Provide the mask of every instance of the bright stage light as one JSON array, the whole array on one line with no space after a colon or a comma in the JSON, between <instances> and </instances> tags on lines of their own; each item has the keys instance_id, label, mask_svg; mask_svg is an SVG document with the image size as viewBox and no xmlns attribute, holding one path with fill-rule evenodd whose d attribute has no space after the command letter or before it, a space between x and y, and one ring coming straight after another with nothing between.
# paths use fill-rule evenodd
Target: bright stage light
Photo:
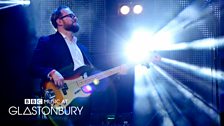
<instances>
[{"instance_id":1,"label":"bright stage light","mask_svg":"<svg viewBox=\"0 0 224 126\"><path fill-rule=\"evenodd\" d=\"M92 88L90 85L86 85L82 87L82 91L85 93L91 93L93 89Z\"/></svg>"},{"instance_id":2,"label":"bright stage light","mask_svg":"<svg viewBox=\"0 0 224 126\"><path fill-rule=\"evenodd\" d=\"M4 9L12 7L19 5L30 5L30 0L8 0L4 1L0 1L0 4L4 5L0 7L0 11L2 9Z\"/></svg>"},{"instance_id":3,"label":"bright stage light","mask_svg":"<svg viewBox=\"0 0 224 126\"><path fill-rule=\"evenodd\" d=\"M138 43L129 43L129 45L127 45L126 50L126 55L129 61L133 62L134 63L139 63L144 62L145 58L146 60L148 56L148 52L149 53L146 46L137 44Z\"/></svg>"},{"instance_id":4,"label":"bright stage light","mask_svg":"<svg viewBox=\"0 0 224 126\"><path fill-rule=\"evenodd\" d=\"M149 31L143 30L138 30L134 32L130 41L126 46L125 53L127 54L125 54L130 62L137 63L141 63L147 60L148 58L149 60L150 54L150 45L151 33Z\"/></svg>"},{"instance_id":5,"label":"bright stage light","mask_svg":"<svg viewBox=\"0 0 224 126\"><path fill-rule=\"evenodd\" d=\"M135 14L139 14L142 13L143 9L144 8L140 5L136 5L133 7L133 11Z\"/></svg>"},{"instance_id":6,"label":"bright stage light","mask_svg":"<svg viewBox=\"0 0 224 126\"><path fill-rule=\"evenodd\" d=\"M151 53L151 52L163 49L167 49L172 43L173 42L172 35L171 36L169 32L166 32L154 35L153 33L146 29L140 28L133 32L130 42L126 45L126 50L125 48L126 53L125 55L128 59L131 62L136 63L140 63L145 62L151 58L148 57L152 56Z\"/></svg>"},{"instance_id":7,"label":"bright stage light","mask_svg":"<svg viewBox=\"0 0 224 126\"><path fill-rule=\"evenodd\" d=\"M16 4L25 5L29 5L30 4L30 0L8 0L4 1L0 1L0 4Z\"/></svg>"},{"instance_id":8,"label":"bright stage light","mask_svg":"<svg viewBox=\"0 0 224 126\"><path fill-rule=\"evenodd\" d=\"M124 5L120 7L120 13L123 15L127 15L130 11L130 7L126 5Z\"/></svg>"}]
</instances>

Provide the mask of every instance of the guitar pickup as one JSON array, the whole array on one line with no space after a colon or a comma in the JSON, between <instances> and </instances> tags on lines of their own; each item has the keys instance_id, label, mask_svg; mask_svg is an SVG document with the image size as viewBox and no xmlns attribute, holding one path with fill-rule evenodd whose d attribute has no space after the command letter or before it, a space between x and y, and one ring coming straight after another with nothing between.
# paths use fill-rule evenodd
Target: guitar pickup
<instances>
[{"instance_id":1,"label":"guitar pickup","mask_svg":"<svg viewBox=\"0 0 224 126\"><path fill-rule=\"evenodd\" d=\"M62 91L64 95L68 95L67 94L68 87L66 83L65 82L62 88Z\"/></svg>"}]
</instances>

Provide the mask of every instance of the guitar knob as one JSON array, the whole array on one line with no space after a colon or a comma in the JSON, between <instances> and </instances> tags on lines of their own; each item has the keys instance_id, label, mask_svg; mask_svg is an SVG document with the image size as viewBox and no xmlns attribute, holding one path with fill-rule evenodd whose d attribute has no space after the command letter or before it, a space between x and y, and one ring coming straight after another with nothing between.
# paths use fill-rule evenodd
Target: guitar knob
<instances>
[{"instance_id":1,"label":"guitar knob","mask_svg":"<svg viewBox=\"0 0 224 126\"><path fill-rule=\"evenodd\" d=\"M44 93L45 97L45 100L49 100L50 101L54 99L55 98L55 94L53 90L51 89L47 89L47 91L46 89Z\"/></svg>"}]
</instances>

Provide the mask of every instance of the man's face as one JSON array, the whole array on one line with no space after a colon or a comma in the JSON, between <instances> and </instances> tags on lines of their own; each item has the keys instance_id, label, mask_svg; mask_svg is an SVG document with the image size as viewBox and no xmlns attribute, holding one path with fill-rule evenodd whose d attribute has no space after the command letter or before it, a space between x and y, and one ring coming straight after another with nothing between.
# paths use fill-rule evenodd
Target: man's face
<instances>
[{"instance_id":1,"label":"man's face","mask_svg":"<svg viewBox=\"0 0 224 126\"><path fill-rule=\"evenodd\" d=\"M73 12L68 8L63 9L61 10L62 16L58 19L62 20L63 23L62 24L64 29L68 31L70 31L74 33L78 32L79 30L79 24L77 22L78 19L77 18Z\"/></svg>"}]
</instances>

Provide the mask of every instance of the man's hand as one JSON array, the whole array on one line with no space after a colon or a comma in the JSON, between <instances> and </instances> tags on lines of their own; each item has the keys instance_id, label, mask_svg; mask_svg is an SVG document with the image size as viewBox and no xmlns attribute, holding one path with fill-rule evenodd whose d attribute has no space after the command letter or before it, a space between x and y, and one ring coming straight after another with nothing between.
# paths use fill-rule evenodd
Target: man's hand
<instances>
[{"instance_id":1,"label":"man's hand","mask_svg":"<svg viewBox=\"0 0 224 126\"><path fill-rule=\"evenodd\" d=\"M117 74L122 75L126 75L130 67L128 65L124 64L120 66L120 72Z\"/></svg>"},{"instance_id":2,"label":"man's hand","mask_svg":"<svg viewBox=\"0 0 224 126\"><path fill-rule=\"evenodd\" d=\"M56 70L52 70L50 73L50 77L52 81L53 80L55 85L58 87L62 87L64 83L64 77L57 71Z\"/></svg>"}]
</instances>

